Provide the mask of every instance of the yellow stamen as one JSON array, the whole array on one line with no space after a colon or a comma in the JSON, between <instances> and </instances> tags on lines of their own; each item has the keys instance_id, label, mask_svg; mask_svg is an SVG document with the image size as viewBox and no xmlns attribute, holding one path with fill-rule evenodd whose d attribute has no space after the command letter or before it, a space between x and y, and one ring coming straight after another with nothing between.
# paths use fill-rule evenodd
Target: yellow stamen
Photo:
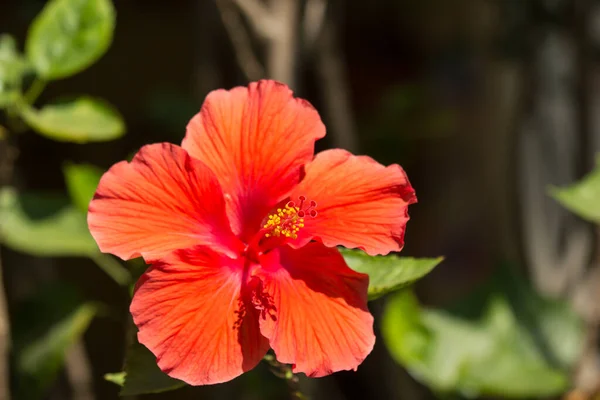
<instances>
[{"instance_id":1,"label":"yellow stamen","mask_svg":"<svg viewBox=\"0 0 600 400\"><path fill-rule=\"evenodd\" d=\"M278 208L274 214L269 215L267 220L263 227L265 229L272 229L269 233L265 234L265 237L277 237L282 236L288 238L297 239L297 233L303 225L304 218L298 218L297 214L300 209L288 204L284 209Z\"/></svg>"}]
</instances>

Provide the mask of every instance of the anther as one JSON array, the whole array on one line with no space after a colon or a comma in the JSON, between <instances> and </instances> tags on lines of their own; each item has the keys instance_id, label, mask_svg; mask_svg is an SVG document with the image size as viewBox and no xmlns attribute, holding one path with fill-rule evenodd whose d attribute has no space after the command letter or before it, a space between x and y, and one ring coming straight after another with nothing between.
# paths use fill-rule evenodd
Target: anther
<instances>
[{"instance_id":1,"label":"anther","mask_svg":"<svg viewBox=\"0 0 600 400\"><path fill-rule=\"evenodd\" d=\"M304 222L304 218L308 216L312 218L317 217L317 212L315 209L317 202L313 200L310 201L308 207L304 207L306 196L298 196L299 204L291 200L287 202L284 208L277 208L273 214L269 215L263 227L266 238L275 237L280 237L296 239L298 231L305 226Z\"/></svg>"}]
</instances>

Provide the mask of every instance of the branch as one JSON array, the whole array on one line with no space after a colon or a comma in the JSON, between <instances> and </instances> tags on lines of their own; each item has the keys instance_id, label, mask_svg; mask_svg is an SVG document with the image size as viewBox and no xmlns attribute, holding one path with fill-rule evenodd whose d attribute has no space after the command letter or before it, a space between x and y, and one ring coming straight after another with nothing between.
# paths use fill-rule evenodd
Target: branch
<instances>
[{"instance_id":1,"label":"branch","mask_svg":"<svg viewBox=\"0 0 600 400\"><path fill-rule=\"evenodd\" d=\"M217 0L225 24L235 46L239 63L242 68L247 68L249 63L253 71L245 71L247 76L252 77L265 75L284 83L293 88L295 87L297 46L297 34L296 29L298 24L299 4L298 0L271 0L268 7L258 0L234 0L240 11L246 18L257 35L266 41L266 71L258 75L254 55L250 58L251 46L247 34L241 34L243 24L238 20L233 20L231 14L227 13L227 0Z\"/></svg>"},{"instance_id":2,"label":"branch","mask_svg":"<svg viewBox=\"0 0 600 400\"><path fill-rule=\"evenodd\" d=\"M273 30L272 35L268 38L266 66L268 76L281 82L285 83L293 89L296 89L296 84L297 46L298 42L297 33L298 19L299 9L297 0L271 0L271 7L270 16L273 20L269 22Z\"/></svg>"},{"instance_id":3,"label":"branch","mask_svg":"<svg viewBox=\"0 0 600 400\"><path fill-rule=\"evenodd\" d=\"M306 49L313 49L316 42L322 30L326 16L327 4L327 0L307 0L305 9L304 18L302 24L304 38L303 42Z\"/></svg>"},{"instance_id":4,"label":"branch","mask_svg":"<svg viewBox=\"0 0 600 400\"><path fill-rule=\"evenodd\" d=\"M227 0L216 0L216 4L219 10L225 28L231 40L239 66L249 81L259 80L265 76L265 72L263 67L258 60L253 51L249 36L246 30L238 12L231 7L231 2Z\"/></svg>"},{"instance_id":5,"label":"branch","mask_svg":"<svg viewBox=\"0 0 600 400\"><path fill-rule=\"evenodd\" d=\"M542 159L539 141L533 136L533 132L526 131L521 143L522 179L520 191L523 221L523 230L525 237L525 248L532 272L534 282L542 292L556 296L565 294L569 287L581 279L586 266L592 246L592 239L589 231L584 224L576 220L552 200L547 198L544 171L544 163ZM560 232L565 226L569 226L569 234L564 239L564 250L560 252Z\"/></svg>"},{"instance_id":6,"label":"branch","mask_svg":"<svg viewBox=\"0 0 600 400\"><path fill-rule=\"evenodd\" d=\"M275 37L279 30L278 23L266 5L265 5L259 0L234 0L240 10L246 17L257 34L266 39L271 39Z\"/></svg>"},{"instance_id":7,"label":"branch","mask_svg":"<svg viewBox=\"0 0 600 400\"><path fill-rule=\"evenodd\" d=\"M576 165L581 155L577 155L582 139L577 133L578 127L573 84L576 72L572 42L561 31L549 30L535 55L534 72L538 82L538 88L534 98L534 109L523 132L520 151L522 184L520 193L525 239L525 248L536 285L541 291L557 296L564 295L583 278L582 273L587 264L593 246L589 227L574 217L547 195L547 183L563 185L579 178ZM562 240L563 232L567 233Z\"/></svg>"},{"instance_id":8,"label":"branch","mask_svg":"<svg viewBox=\"0 0 600 400\"><path fill-rule=\"evenodd\" d=\"M94 400L95 397L93 391L93 376L90 363L86 353L85 346L82 339L80 339L72 345L72 347L68 350L66 358L66 371L72 390L72 396L73 400Z\"/></svg>"}]
</instances>

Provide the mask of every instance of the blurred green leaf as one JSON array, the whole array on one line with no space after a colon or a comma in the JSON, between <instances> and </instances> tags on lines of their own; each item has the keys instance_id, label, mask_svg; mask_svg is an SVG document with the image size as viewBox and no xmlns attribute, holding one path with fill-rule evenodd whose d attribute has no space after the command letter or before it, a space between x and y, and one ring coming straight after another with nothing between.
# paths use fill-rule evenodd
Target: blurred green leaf
<instances>
[{"instance_id":1,"label":"blurred green leaf","mask_svg":"<svg viewBox=\"0 0 600 400\"><path fill-rule=\"evenodd\" d=\"M116 384L119 386L123 387L125 383L126 373L124 372L119 372L117 373L108 373L104 375L104 379L108 381Z\"/></svg>"},{"instance_id":2,"label":"blurred green leaf","mask_svg":"<svg viewBox=\"0 0 600 400\"><path fill-rule=\"evenodd\" d=\"M18 52L15 39L11 35L4 34L0 36L0 107L4 107L14 102L21 89L21 81L24 74L26 73L28 66L26 62Z\"/></svg>"},{"instance_id":3,"label":"blurred green leaf","mask_svg":"<svg viewBox=\"0 0 600 400\"><path fill-rule=\"evenodd\" d=\"M83 303L72 287L63 284L59 284L42 290L20 307L13 331L16 376L18 381L17 390L17 398L29 399L44 398L45 393L57 377L64 363L66 353L72 344L79 340L98 311L97 306L91 303Z\"/></svg>"},{"instance_id":4,"label":"blurred green leaf","mask_svg":"<svg viewBox=\"0 0 600 400\"><path fill-rule=\"evenodd\" d=\"M129 396L150 393L156 393L168 391L184 387L185 383L179 380L171 378L160 370L156 362L156 358L147 348L136 341L129 348L126 355L123 387L120 393L123 396Z\"/></svg>"},{"instance_id":5,"label":"blurred green leaf","mask_svg":"<svg viewBox=\"0 0 600 400\"><path fill-rule=\"evenodd\" d=\"M399 257L394 255L384 256L370 256L361 251L355 250L342 249L341 252L350 268L358 272L364 273L369 275L369 300L373 300L386 294L400 289L413 283L433 270L439 263L443 261L443 257L433 258L421 258Z\"/></svg>"},{"instance_id":6,"label":"blurred green leaf","mask_svg":"<svg viewBox=\"0 0 600 400\"><path fill-rule=\"evenodd\" d=\"M80 164L66 163L63 167L63 172L69 194L75 205L82 211L87 213L89 204L93 197L103 172L103 170L95 166L87 164Z\"/></svg>"},{"instance_id":7,"label":"blurred green leaf","mask_svg":"<svg viewBox=\"0 0 600 400\"><path fill-rule=\"evenodd\" d=\"M490 285L468 297L464 302L449 310L422 309L413 294L407 291L395 295L389 302L385 310L382 323L383 338L393 357L410 371L413 376L435 390L445 392L460 392L467 397L488 396L499 396L507 398L526 397L545 397L559 394L568 389L570 382L570 371L583 348L583 324L572 310L564 303L539 297L523 283L502 275Z\"/></svg>"},{"instance_id":8,"label":"blurred green leaf","mask_svg":"<svg viewBox=\"0 0 600 400\"><path fill-rule=\"evenodd\" d=\"M557 201L570 211L587 220L596 223L600 223L600 154L596 162L596 168L582 179L578 182L563 188L552 187L549 192Z\"/></svg>"},{"instance_id":9,"label":"blurred green leaf","mask_svg":"<svg viewBox=\"0 0 600 400\"><path fill-rule=\"evenodd\" d=\"M27 56L40 76L46 79L57 79L67 77L83 70L99 59L108 49L112 41L115 22L115 12L111 0L50 0L32 23L27 38L25 47Z\"/></svg>"},{"instance_id":10,"label":"blurred green leaf","mask_svg":"<svg viewBox=\"0 0 600 400\"><path fill-rule=\"evenodd\" d=\"M101 100L88 97L81 97L72 101L47 105L40 110L27 107L22 110L22 114L26 122L39 133L54 140L81 143L113 140L122 136L125 132L125 125L119 113L109 104Z\"/></svg>"},{"instance_id":11,"label":"blurred green leaf","mask_svg":"<svg viewBox=\"0 0 600 400\"><path fill-rule=\"evenodd\" d=\"M70 204L70 200L61 194L39 193L27 193L19 194L12 188L5 188L0 191L0 241L5 245L15 250L38 256L89 256L98 253L98 249L87 228L86 216Z\"/></svg>"}]
</instances>

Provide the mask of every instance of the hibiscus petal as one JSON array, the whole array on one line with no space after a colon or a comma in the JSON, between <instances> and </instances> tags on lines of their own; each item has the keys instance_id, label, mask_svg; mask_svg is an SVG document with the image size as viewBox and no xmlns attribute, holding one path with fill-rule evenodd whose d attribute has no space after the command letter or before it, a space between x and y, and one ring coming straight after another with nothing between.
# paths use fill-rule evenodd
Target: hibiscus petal
<instances>
[{"instance_id":1,"label":"hibiscus petal","mask_svg":"<svg viewBox=\"0 0 600 400\"><path fill-rule=\"evenodd\" d=\"M197 244L207 244L227 254L233 254L240 244L232 233L226 216L224 199L216 177L204 164L191 158L182 148L168 143L143 146L131 163L123 161L113 166L102 178L89 208L88 223L91 232L102 251L112 253L126 260L142 255L147 259L154 258L173 250L192 247Z\"/></svg>"},{"instance_id":2,"label":"hibiscus petal","mask_svg":"<svg viewBox=\"0 0 600 400\"><path fill-rule=\"evenodd\" d=\"M303 228L298 233L298 239L291 244L295 247L300 247L312 239L317 239L329 247L341 245L348 248L359 248L371 255L386 254L392 251L399 251L403 248L405 227L408 220L408 205L417 202L415 193L403 169L397 164L385 167L367 156L355 156L344 150L334 149L319 153L312 162L306 165L305 170L306 175L300 184L293 190L292 201L302 195L316 203L317 216L313 218L306 216Z\"/></svg>"},{"instance_id":3,"label":"hibiscus petal","mask_svg":"<svg viewBox=\"0 0 600 400\"><path fill-rule=\"evenodd\" d=\"M159 367L170 376L194 385L214 384L230 380L255 367L269 349L268 340L260 334L257 313L241 294L242 273L243 261L231 259L202 246L188 250L178 251L152 266L138 282L130 309L135 323L139 329L138 340L155 354Z\"/></svg>"},{"instance_id":4,"label":"hibiscus petal","mask_svg":"<svg viewBox=\"0 0 600 400\"><path fill-rule=\"evenodd\" d=\"M301 166L312 159L314 151L314 142L325 135L325 128L317 112L307 101L293 98L292 91L285 85L271 80L263 80L244 87L238 87L229 91L219 90L211 92L207 97L200 112L190 121L182 146L194 157L208 165L217 176L228 201L228 212L234 232L247 241L257 231L261 221L276 203L282 200L299 181Z\"/></svg>"},{"instance_id":5,"label":"hibiscus petal","mask_svg":"<svg viewBox=\"0 0 600 400\"><path fill-rule=\"evenodd\" d=\"M316 241L298 250L285 247L271 251L261 259L262 269L256 272L263 283L262 301L264 308L271 310L270 315L261 315L260 328L263 335L267 337L280 362L294 364L293 372L303 372L310 377L320 377L342 370L356 369L371 351L375 341L373 330L373 318L367 308L368 275L355 272L348 268L338 250L327 248Z\"/></svg>"}]
</instances>

